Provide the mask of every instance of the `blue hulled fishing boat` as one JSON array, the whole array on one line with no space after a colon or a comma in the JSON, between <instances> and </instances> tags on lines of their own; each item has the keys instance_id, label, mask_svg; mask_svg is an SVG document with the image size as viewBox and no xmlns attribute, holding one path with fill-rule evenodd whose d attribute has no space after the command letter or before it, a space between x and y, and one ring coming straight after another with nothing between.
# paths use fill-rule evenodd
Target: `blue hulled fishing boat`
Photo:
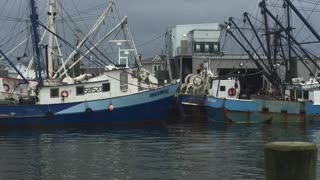
<instances>
[{"instance_id":1,"label":"blue hulled fishing boat","mask_svg":"<svg viewBox=\"0 0 320 180\"><path fill-rule=\"evenodd\" d=\"M29 0L31 16L32 41L34 46L34 55L31 61L36 63L36 76L35 81L25 77L14 65L4 52L0 49L1 54L13 67L19 75L18 79L9 79L1 78L0 89L5 93L14 95L9 99L4 97L0 106L0 126L33 126L94 124L109 123L113 124L150 121L152 122L164 120L168 112L174 96L179 85L179 80L173 80L165 83L159 84L157 78L142 67L139 56L136 50L133 40L112 39L108 42L118 44L118 55L119 64L104 64L100 59L95 61L94 56L89 54L100 53L102 57L108 58L97 48L113 33L117 30L123 30L127 37L132 37L127 22L127 17L123 18L118 24L107 33L100 37L96 43L89 41L90 36L95 33L99 26L104 23L108 13L112 12L114 3L110 2L106 9L88 33L74 46L69 43L57 34L57 30L55 25L57 13L57 0L50 0L48 4L48 24L44 25L38 18L37 9L35 0ZM71 69L79 63L83 59L90 60L102 67L102 72L94 76L88 73L84 73L74 77L69 76ZM43 29L48 36L47 59L44 63L42 52L43 42L39 35L39 26ZM60 41L72 48L72 51L67 58L63 58L59 48L58 41ZM134 58L137 68L129 68L129 57L130 53ZM54 64L55 58L60 59L62 63L59 68ZM122 44L127 44L127 48L120 48ZM87 52L82 52L84 48ZM125 59L125 64L121 63Z\"/></svg>"},{"instance_id":2,"label":"blue hulled fishing boat","mask_svg":"<svg viewBox=\"0 0 320 180\"><path fill-rule=\"evenodd\" d=\"M317 40L319 43L320 37L318 34L293 4L290 0L284 0L283 7L288 14L288 24L287 28L268 8L265 0L263 0L259 5L264 18L267 46L264 46L256 29L250 19L248 13L244 13L244 23L248 23L254 34L256 40L264 54L262 56L248 39L246 35L231 17L224 27L226 31L248 55L249 59L255 62L256 67L262 72L261 75L272 84L271 92L258 94L254 96L231 98L220 98L213 95L207 96L205 104L207 111L208 118L215 121L224 122L250 122L268 122L276 120L304 121L305 120L319 120L320 108L320 93L319 87L320 77L320 68L317 62L318 58L307 50L303 45L313 43L301 43L297 41L292 32L290 15L292 11L294 12ZM309 79L306 82L303 77L298 77L297 66L298 60L310 75ZM274 48L273 54L271 54L270 43L271 34L273 34ZM281 43L286 40L288 53L285 53ZM268 29L271 19L275 24L276 29ZM237 32L244 41L244 43L236 36L232 29ZM286 77L280 77L279 72L283 70ZM217 86L216 91L222 90L220 86ZM280 69L282 63L284 68Z\"/></svg>"}]
</instances>

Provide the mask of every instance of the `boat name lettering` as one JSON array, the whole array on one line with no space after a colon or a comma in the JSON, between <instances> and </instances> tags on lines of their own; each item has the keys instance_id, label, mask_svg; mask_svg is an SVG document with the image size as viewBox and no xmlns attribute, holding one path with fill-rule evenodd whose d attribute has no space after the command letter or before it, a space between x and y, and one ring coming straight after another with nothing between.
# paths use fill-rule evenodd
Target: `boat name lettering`
<instances>
[{"instance_id":1,"label":"boat name lettering","mask_svg":"<svg viewBox=\"0 0 320 180\"><path fill-rule=\"evenodd\" d=\"M153 97L158 96L164 94L168 94L169 93L169 89L166 89L156 92L150 94L149 97Z\"/></svg>"},{"instance_id":2,"label":"boat name lettering","mask_svg":"<svg viewBox=\"0 0 320 180\"><path fill-rule=\"evenodd\" d=\"M102 86L98 87L90 87L84 88L84 94L89 94L102 92Z\"/></svg>"}]
</instances>

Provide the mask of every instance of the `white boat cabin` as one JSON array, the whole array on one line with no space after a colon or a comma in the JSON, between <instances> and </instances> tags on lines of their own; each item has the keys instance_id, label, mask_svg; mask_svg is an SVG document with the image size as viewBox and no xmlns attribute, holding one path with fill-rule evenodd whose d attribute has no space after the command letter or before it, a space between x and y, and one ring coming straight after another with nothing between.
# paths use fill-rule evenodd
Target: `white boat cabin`
<instances>
[{"instance_id":1,"label":"white boat cabin","mask_svg":"<svg viewBox=\"0 0 320 180\"><path fill-rule=\"evenodd\" d=\"M240 83L235 79L227 79L221 80L217 79L213 79L211 82L211 85L209 90L208 91L208 95L221 98L238 98L240 94Z\"/></svg>"},{"instance_id":2,"label":"white boat cabin","mask_svg":"<svg viewBox=\"0 0 320 180\"><path fill-rule=\"evenodd\" d=\"M104 98L111 98L133 94L143 90L143 83L139 83L133 72L129 69L118 69L112 70L106 72L100 76L95 77L91 78L86 81L78 82L71 84L59 85L45 86L40 89L39 95L39 99L38 104L54 104L76 102L81 102L85 101L96 100Z\"/></svg>"},{"instance_id":3,"label":"white boat cabin","mask_svg":"<svg viewBox=\"0 0 320 180\"><path fill-rule=\"evenodd\" d=\"M293 78L292 81L293 84L292 85L288 85L285 91L285 100L288 101L292 101L305 102L312 101L316 104L320 104L320 83L316 80L313 78L312 78L308 81L304 82L303 78Z\"/></svg>"}]
</instances>

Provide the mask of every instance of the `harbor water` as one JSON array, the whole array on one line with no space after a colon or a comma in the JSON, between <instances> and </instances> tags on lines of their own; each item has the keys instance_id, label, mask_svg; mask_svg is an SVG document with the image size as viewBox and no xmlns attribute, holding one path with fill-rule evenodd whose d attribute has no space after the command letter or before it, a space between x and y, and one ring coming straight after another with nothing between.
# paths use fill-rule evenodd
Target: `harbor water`
<instances>
[{"instance_id":1,"label":"harbor water","mask_svg":"<svg viewBox=\"0 0 320 180\"><path fill-rule=\"evenodd\" d=\"M80 180L109 179L113 180L134 179L140 180L145 179L186 179L238 179L264 179L264 167L263 150L266 143L274 141L298 141L313 142L320 146L320 125L298 122L284 122L265 124L237 124L225 125L212 123L202 119L176 120L161 124L144 126L137 126L74 128L0 130L0 179L19 179L30 180L39 179L43 180L68 179ZM320 179L320 171L317 175Z\"/></svg>"}]
</instances>

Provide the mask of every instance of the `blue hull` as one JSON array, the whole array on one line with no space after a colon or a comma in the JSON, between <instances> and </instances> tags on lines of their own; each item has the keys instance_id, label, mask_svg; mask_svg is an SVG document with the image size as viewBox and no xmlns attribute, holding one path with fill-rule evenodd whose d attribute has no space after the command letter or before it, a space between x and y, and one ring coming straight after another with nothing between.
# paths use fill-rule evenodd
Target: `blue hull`
<instances>
[{"instance_id":1,"label":"blue hull","mask_svg":"<svg viewBox=\"0 0 320 180\"><path fill-rule=\"evenodd\" d=\"M46 105L22 105L0 106L0 127L7 126L55 126L80 125L103 124L121 124L145 122L158 122L166 119L171 104L178 85L178 84L146 92L139 93L123 97L86 102ZM115 108L111 111L108 107L112 103Z\"/></svg>"},{"instance_id":2,"label":"blue hull","mask_svg":"<svg viewBox=\"0 0 320 180\"><path fill-rule=\"evenodd\" d=\"M180 94L178 99L178 103L179 109L181 116L186 117L197 117L199 118L206 117L205 107L204 105L206 96L200 96L186 95Z\"/></svg>"},{"instance_id":3,"label":"blue hull","mask_svg":"<svg viewBox=\"0 0 320 180\"><path fill-rule=\"evenodd\" d=\"M320 105L313 105L312 102L308 102L306 105L306 111L307 119L313 121L320 121Z\"/></svg>"},{"instance_id":4,"label":"blue hull","mask_svg":"<svg viewBox=\"0 0 320 180\"><path fill-rule=\"evenodd\" d=\"M166 116L168 113L170 105L172 101L172 97L164 99L154 102L133 106L122 108L115 108L112 112L107 109L102 111L88 112L79 113L71 114L58 115L42 113L44 115L25 117L14 117L16 118L8 117L0 117L0 126L41 126L62 125L101 124L101 123L114 124L130 123L152 121L158 121L165 120Z\"/></svg>"},{"instance_id":5,"label":"blue hull","mask_svg":"<svg viewBox=\"0 0 320 180\"><path fill-rule=\"evenodd\" d=\"M306 103L300 102L295 102L275 100L266 100L260 99L250 100L228 99L224 99L213 97L207 97L205 104L208 118L217 122L230 123L230 122L241 123L255 123L260 122L279 121L283 121L287 120L298 121L304 120L308 117L315 115L315 112L319 112L320 108L315 106L311 104L311 102Z\"/></svg>"}]
</instances>

